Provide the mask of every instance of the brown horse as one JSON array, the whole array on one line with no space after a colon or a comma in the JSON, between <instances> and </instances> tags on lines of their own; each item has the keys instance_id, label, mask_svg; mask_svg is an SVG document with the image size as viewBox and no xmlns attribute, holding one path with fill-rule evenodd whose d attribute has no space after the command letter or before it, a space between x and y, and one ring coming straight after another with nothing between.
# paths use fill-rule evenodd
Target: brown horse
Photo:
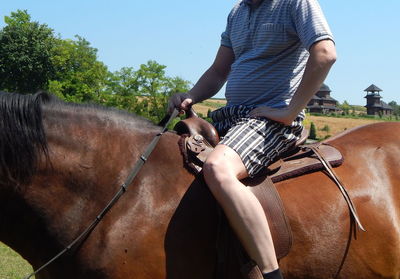
<instances>
[{"instance_id":1,"label":"brown horse","mask_svg":"<svg viewBox=\"0 0 400 279\"><path fill-rule=\"evenodd\" d=\"M0 239L24 257L37 269L67 245L88 226L116 192L145 148L160 128L140 118L119 111L93 106L67 104L43 94L28 96L0 93ZM201 177L195 177L184 168L177 142L179 137L173 133L166 133L128 190L92 232L82 242L38 274L35 278L136 279L213 279L216 265L216 251L217 223L216 204ZM343 153L345 161L336 171L347 187L367 232L360 232L351 244L339 278L400 278L400 123L381 123L353 129L328 141ZM345 253L350 231L350 219L347 206L339 191L325 173L318 172L278 183L278 187L293 231L294 241L291 252L279 262L286 278L332 278L338 270ZM230 279L240 279L238 266L231 266Z\"/></svg>"}]
</instances>

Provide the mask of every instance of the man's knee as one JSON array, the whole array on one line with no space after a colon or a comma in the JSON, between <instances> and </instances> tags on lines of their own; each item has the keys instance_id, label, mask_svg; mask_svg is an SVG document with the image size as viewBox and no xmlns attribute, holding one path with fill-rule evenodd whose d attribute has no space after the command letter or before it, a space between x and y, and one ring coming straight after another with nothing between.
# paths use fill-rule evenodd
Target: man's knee
<instances>
[{"instance_id":1,"label":"man's knee","mask_svg":"<svg viewBox=\"0 0 400 279\"><path fill-rule=\"evenodd\" d=\"M247 172L239 156L235 151L228 147L223 145L218 145L216 149L210 154L203 166L203 172L206 179L212 179L220 181L227 179L239 179L243 178L247 176Z\"/></svg>"},{"instance_id":2,"label":"man's knee","mask_svg":"<svg viewBox=\"0 0 400 279\"><path fill-rule=\"evenodd\" d=\"M235 178L227 165L224 166L224 158L217 156L210 156L206 161L203 166L203 175L208 187L213 194L218 200L225 195L228 190L227 186L230 187Z\"/></svg>"},{"instance_id":3,"label":"man's knee","mask_svg":"<svg viewBox=\"0 0 400 279\"><path fill-rule=\"evenodd\" d=\"M216 156L212 154L205 162L203 166L203 173L205 178L211 178L218 179L219 177L224 175L224 173L228 171L228 170L229 169L221 167L223 166L223 162L224 160L220 156Z\"/></svg>"}]
</instances>

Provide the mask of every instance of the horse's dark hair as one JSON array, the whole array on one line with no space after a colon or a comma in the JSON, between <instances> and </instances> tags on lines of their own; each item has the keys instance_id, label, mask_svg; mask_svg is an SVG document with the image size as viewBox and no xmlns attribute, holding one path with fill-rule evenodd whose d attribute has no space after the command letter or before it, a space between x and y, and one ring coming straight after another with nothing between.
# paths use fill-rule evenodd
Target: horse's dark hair
<instances>
[{"instance_id":1,"label":"horse's dark hair","mask_svg":"<svg viewBox=\"0 0 400 279\"><path fill-rule=\"evenodd\" d=\"M51 164L49 157L46 136L42 118L42 108L51 106L53 110L65 109L73 113L84 108L84 112L94 111L111 118L116 115L120 118L125 118L130 120L126 122L142 129L160 129L148 120L126 112L107 107L103 107L93 104L81 104L67 103L45 92L40 92L33 95L23 95L16 93L8 93L0 91L0 185L13 183L17 187L28 183L35 172L41 155L45 156L47 162Z\"/></svg>"},{"instance_id":2,"label":"horse's dark hair","mask_svg":"<svg viewBox=\"0 0 400 279\"><path fill-rule=\"evenodd\" d=\"M41 104L50 100L51 96L46 93L42 92L32 95L24 95L13 93L0 92L0 184L8 184L13 183L17 186L28 183L31 177L36 170L38 161L39 151L44 151L40 154L47 156L47 143L43 126Z\"/></svg>"}]
</instances>

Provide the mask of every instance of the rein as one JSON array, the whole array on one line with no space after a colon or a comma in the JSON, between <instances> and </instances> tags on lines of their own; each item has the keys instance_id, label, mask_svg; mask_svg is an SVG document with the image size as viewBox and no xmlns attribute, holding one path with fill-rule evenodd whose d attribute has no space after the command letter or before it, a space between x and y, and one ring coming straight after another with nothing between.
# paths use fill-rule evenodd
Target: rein
<instances>
[{"instance_id":1,"label":"rein","mask_svg":"<svg viewBox=\"0 0 400 279\"><path fill-rule=\"evenodd\" d=\"M51 259L46 263L36 270L23 279L28 279L35 275L59 258L74 247L76 244L88 236L98 224L101 220L127 190L129 186L132 182L143 166L152 152L155 148L161 137L168 129L169 123L180 113L175 108L171 115L167 115L160 123L164 124L161 132L156 135L147 147L144 153L142 154L123 184L120 187L118 191L105 207L97 216L93 222L74 240L60 252Z\"/></svg>"}]
</instances>

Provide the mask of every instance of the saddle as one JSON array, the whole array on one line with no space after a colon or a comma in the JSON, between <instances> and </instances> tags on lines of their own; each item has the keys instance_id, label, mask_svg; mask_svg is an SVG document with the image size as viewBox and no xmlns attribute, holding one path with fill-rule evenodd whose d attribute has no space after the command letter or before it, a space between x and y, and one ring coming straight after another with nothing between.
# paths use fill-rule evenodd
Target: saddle
<instances>
[{"instance_id":1,"label":"saddle","mask_svg":"<svg viewBox=\"0 0 400 279\"><path fill-rule=\"evenodd\" d=\"M308 132L304 129L300 138L290 149L255 178L247 178L242 181L254 194L260 202L263 208L269 224L273 240L277 258L281 259L289 253L292 243L292 235L290 225L281 200L274 183L313 172L319 171L324 169L332 176L334 180L339 180L332 169L339 166L343 163L343 157L339 150L325 143L309 144L304 144L308 136ZM206 121L198 117L194 111L190 110L187 114L187 118L177 123L174 129L181 137L179 143L182 154L189 170L196 174L200 173L204 162L213 149L219 142L218 134L214 127ZM339 181L338 186L344 196L355 219L360 228L363 229L359 221L353 205L346 191ZM244 263L244 268L245 278L262 278L250 274L262 274L254 270L257 266L250 262Z\"/></svg>"}]
</instances>

